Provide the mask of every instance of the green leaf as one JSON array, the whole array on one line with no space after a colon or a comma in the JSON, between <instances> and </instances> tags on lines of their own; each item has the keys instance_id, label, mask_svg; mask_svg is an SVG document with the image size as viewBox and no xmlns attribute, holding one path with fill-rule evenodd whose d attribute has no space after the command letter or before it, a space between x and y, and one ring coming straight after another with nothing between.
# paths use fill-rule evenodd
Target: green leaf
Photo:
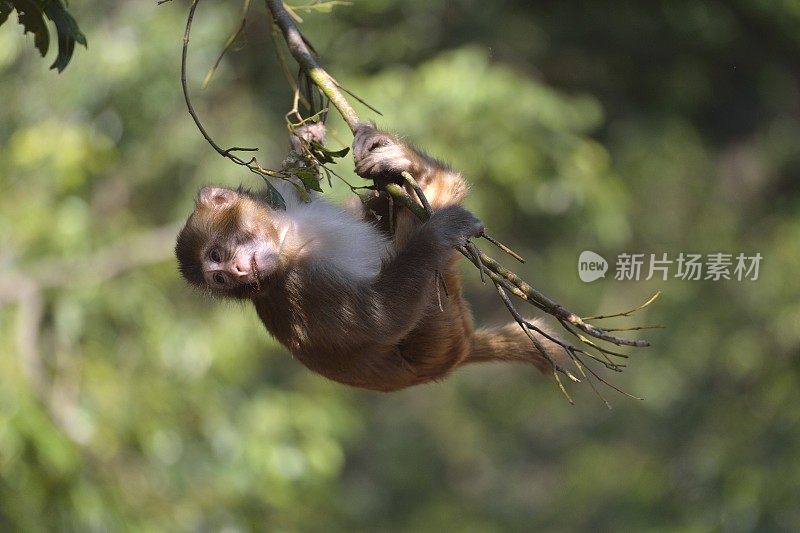
<instances>
[{"instance_id":1,"label":"green leaf","mask_svg":"<svg viewBox=\"0 0 800 533\"><path fill-rule=\"evenodd\" d=\"M14 7L9 0L0 0L0 25L2 25L7 19Z\"/></svg>"},{"instance_id":2,"label":"green leaf","mask_svg":"<svg viewBox=\"0 0 800 533\"><path fill-rule=\"evenodd\" d=\"M81 44L87 46L86 38L79 28L76 21L66 10L60 1L56 2L51 1L46 3L44 11L48 18L54 22L58 36L58 54L54 62L50 68L55 68L60 72L64 70L70 61L73 54L76 41Z\"/></svg>"},{"instance_id":3,"label":"green leaf","mask_svg":"<svg viewBox=\"0 0 800 533\"><path fill-rule=\"evenodd\" d=\"M349 147L345 147L337 151L334 151L326 150L329 155L334 158L342 158L346 156L349 152L350 148Z\"/></svg>"},{"instance_id":4,"label":"green leaf","mask_svg":"<svg viewBox=\"0 0 800 533\"><path fill-rule=\"evenodd\" d=\"M320 184L319 173L315 169L301 168L294 172L296 176L300 179L307 191L313 190L319 192L323 191Z\"/></svg>"},{"instance_id":5,"label":"green leaf","mask_svg":"<svg viewBox=\"0 0 800 533\"><path fill-rule=\"evenodd\" d=\"M44 58L49 48L49 31L42 15L41 7L32 1L28 0L11 0L18 14L18 21L23 27L24 33L34 33L34 44Z\"/></svg>"},{"instance_id":6,"label":"green leaf","mask_svg":"<svg viewBox=\"0 0 800 533\"><path fill-rule=\"evenodd\" d=\"M290 182L295 188L301 200L305 203L310 202L310 195L307 189L300 185L294 182L290 181Z\"/></svg>"},{"instance_id":7,"label":"green leaf","mask_svg":"<svg viewBox=\"0 0 800 533\"><path fill-rule=\"evenodd\" d=\"M286 205L285 200L275 187L265 177L264 181L266 185L267 193L265 199L268 205L274 209L281 210L286 210Z\"/></svg>"},{"instance_id":8,"label":"green leaf","mask_svg":"<svg viewBox=\"0 0 800 533\"><path fill-rule=\"evenodd\" d=\"M6 21L13 10L17 11L19 23L23 26L24 33L33 33L35 46L43 57L48 53L50 41L50 35L45 16L55 24L58 43L58 51L56 59L50 68L56 69L60 72L64 70L72 58L76 42L86 46L87 42L76 21L67 11L64 3L60 0L0 0L0 26Z\"/></svg>"},{"instance_id":9,"label":"green leaf","mask_svg":"<svg viewBox=\"0 0 800 533\"><path fill-rule=\"evenodd\" d=\"M345 157L349 151L349 146L336 151L331 151L321 144L315 141L311 141L310 147L313 155L320 163L335 163L334 159Z\"/></svg>"}]
</instances>

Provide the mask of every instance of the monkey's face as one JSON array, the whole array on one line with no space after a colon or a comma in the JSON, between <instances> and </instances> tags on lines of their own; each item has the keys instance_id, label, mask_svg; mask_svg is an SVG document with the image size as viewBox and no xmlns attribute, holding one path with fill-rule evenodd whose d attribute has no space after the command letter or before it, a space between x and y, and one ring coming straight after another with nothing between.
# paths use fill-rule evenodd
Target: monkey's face
<instances>
[{"instance_id":1,"label":"monkey's face","mask_svg":"<svg viewBox=\"0 0 800 533\"><path fill-rule=\"evenodd\" d=\"M200 190L195 210L178 236L176 250L180 270L185 279L195 285L205 288L221 296L237 298L252 298L262 289L262 283L279 268L279 238L270 209L246 192L214 187L205 187Z\"/></svg>"}]
</instances>

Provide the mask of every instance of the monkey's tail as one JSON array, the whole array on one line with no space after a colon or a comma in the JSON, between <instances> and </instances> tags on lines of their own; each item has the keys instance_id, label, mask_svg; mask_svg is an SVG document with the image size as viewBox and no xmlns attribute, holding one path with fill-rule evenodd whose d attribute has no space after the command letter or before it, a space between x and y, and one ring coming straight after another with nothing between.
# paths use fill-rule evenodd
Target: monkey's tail
<instances>
[{"instance_id":1,"label":"monkey's tail","mask_svg":"<svg viewBox=\"0 0 800 533\"><path fill-rule=\"evenodd\" d=\"M533 364L540 372L548 374L553 372L553 366L515 322L501 327L489 328L482 328L475 331L472 341L472 348L470 353L461 363L495 362L506 361ZM535 332L531 333L545 350L550 359L562 368L568 369L572 367L571 361L563 348L556 343ZM542 324L535 321L530 321L536 326L555 338Z\"/></svg>"}]
</instances>

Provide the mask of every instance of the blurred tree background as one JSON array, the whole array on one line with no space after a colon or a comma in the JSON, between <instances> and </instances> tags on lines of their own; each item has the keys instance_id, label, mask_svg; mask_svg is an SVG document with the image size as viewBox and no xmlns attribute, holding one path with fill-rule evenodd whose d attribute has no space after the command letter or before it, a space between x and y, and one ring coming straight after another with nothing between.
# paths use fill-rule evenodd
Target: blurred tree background
<instances>
[{"instance_id":1,"label":"blurred tree background","mask_svg":"<svg viewBox=\"0 0 800 533\"><path fill-rule=\"evenodd\" d=\"M16 23L0 30L0 529L100 531L519 531L528 530L767 531L800 529L800 31L800 2L755 0L597 1L364 0L323 13L302 13L305 30L333 75L380 110L379 125L401 132L464 171L474 186L468 204L496 234L530 259L518 272L541 290L582 314L623 310L661 289L663 298L634 323L661 323L667 328L646 333L654 347L633 352L626 374L610 376L617 385L646 398L642 403L605 390L615 409L608 412L587 387L572 387L575 407L532 368L499 365L464 369L447 381L384 396L332 384L304 369L266 334L249 306L211 301L181 283L171 254L172 240L202 183L258 186L258 179L219 157L202 139L184 108L179 83L180 50L187 3L86 1L69 6L89 42L60 76L47 70L55 51L43 62ZM261 162L276 167L288 148L283 116L290 106L290 91L275 59L264 6L255 1L244 34L205 92L198 86L241 16L236 2L200 5L190 45L190 82L197 110L220 145L259 146ZM764 257L758 281L615 281L612 275L588 285L577 279L577 256L589 248L613 260L618 253L761 253ZM510 319L492 290L466 265L467 290L479 322L496 323ZM351 137L342 123L332 119L332 147L349 145ZM352 178L349 157L337 169ZM333 196L349 194L337 184Z\"/></svg>"}]
</instances>

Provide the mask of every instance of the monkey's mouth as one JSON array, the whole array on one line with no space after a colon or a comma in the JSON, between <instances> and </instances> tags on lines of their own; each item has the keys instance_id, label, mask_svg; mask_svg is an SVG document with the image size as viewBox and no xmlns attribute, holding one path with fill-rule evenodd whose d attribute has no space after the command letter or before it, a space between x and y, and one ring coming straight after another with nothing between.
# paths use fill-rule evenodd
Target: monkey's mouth
<instances>
[{"instance_id":1,"label":"monkey's mouth","mask_svg":"<svg viewBox=\"0 0 800 533\"><path fill-rule=\"evenodd\" d=\"M251 258L251 270L253 277L254 283L257 291L260 291L261 287L260 280L260 275L256 259L255 254Z\"/></svg>"}]
</instances>

